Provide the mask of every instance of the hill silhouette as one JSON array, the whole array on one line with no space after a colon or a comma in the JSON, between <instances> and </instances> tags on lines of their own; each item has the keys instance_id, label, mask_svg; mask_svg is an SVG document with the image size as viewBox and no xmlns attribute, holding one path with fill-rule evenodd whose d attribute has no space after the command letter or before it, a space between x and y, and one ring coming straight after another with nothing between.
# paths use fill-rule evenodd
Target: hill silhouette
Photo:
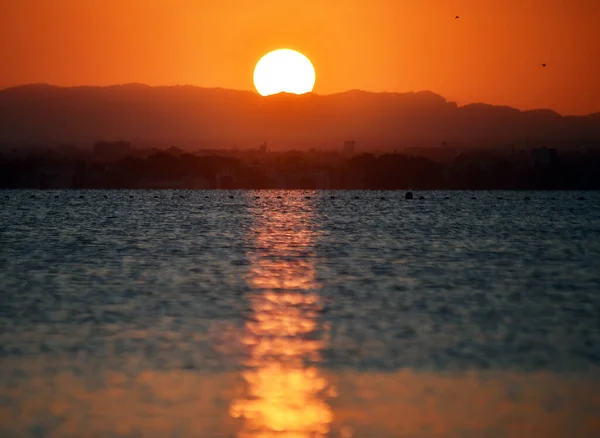
<instances>
[{"instance_id":1,"label":"hill silhouette","mask_svg":"<svg viewBox=\"0 0 600 438\"><path fill-rule=\"evenodd\" d=\"M298 96L283 94L266 97L247 91L180 86L152 87L140 84L132 84L104 87L59 87L43 84L32 84L0 91L0 144L34 144L65 143L90 144L101 139L112 140L122 139L138 143L176 145L185 148L192 147L255 146L265 141L275 148L288 148L339 147L344 140L355 140L362 149L447 144L461 144L474 146L525 145L587 145L600 143L600 113L587 116L563 116L551 110L521 111L513 108L476 103L460 107L433 92L395 93L374 93L356 90L330 95L307 94Z\"/></svg>"}]
</instances>

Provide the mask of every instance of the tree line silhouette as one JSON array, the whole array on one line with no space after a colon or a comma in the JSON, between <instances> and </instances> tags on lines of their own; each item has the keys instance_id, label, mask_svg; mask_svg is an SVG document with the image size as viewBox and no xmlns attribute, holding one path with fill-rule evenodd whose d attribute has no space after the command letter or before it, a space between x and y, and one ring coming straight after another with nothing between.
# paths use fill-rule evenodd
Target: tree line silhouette
<instances>
[{"instance_id":1,"label":"tree line silhouette","mask_svg":"<svg viewBox=\"0 0 600 438\"><path fill-rule=\"evenodd\" d=\"M25 153L3 151L0 155L0 188L55 188L98 189L167 188L210 189L378 189L388 190L401 189L527 190L577 190L600 189L600 150L559 151L542 148L527 150L477 150L451 151L446 148L419 149L397 153L366 153L350 155L338 152L309 150L305 151L267 152L263 149L239 151L233 150L185 152L176 148L165 150L136 150L121 142L124 146L122 155L108 156L98 148L93 152L83 152L75 149L61 148L38 150Z\"/></svg>"}]
</instances>

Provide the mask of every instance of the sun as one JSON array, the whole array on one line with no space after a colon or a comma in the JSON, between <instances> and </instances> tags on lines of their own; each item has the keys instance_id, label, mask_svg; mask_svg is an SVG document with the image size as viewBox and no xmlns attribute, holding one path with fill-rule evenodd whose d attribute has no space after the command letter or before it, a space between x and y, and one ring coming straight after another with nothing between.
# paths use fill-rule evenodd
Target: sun
<instances>
[{"instance_id":1,"label":"sun","mask_svg":"<svg viewBox=\"0 0 600 438\"><path fill-rule=\"evenodd\" d=\"M261 58L256 65L254 72L254 82L256 89L260 95L266 96L283 92L297 94L304 94L312 91L314 86L316 77L314 68L310 60L304 55L297 51L289 49L279 49L268 53Z\"/></svg>"}]
</instances>

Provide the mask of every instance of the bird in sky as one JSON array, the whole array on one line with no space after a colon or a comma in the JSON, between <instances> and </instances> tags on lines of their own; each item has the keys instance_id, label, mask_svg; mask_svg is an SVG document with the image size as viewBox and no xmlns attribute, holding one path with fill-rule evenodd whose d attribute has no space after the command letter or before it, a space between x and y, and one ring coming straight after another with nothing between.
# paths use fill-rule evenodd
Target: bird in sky
<instances>
[{"instance_id":1,"label":"bird in sky","mask_svg":"<svg viewBox=\"0 0 600 438\"><path fill-rule=\"evenodd\" d=\"M547 65L546 63L542 63L541 66L545 68Z\"/></svg>"},{"instance_id":2,"label":"bird in sky","mask_svg":"<svg viewBox=\"0 0 600 438\"><path fill-rule=\"evenodd\" d=\"M460 18L457 14L457 16L455 16L455 19L459 19Z\"/></svg>"}]
</instances>

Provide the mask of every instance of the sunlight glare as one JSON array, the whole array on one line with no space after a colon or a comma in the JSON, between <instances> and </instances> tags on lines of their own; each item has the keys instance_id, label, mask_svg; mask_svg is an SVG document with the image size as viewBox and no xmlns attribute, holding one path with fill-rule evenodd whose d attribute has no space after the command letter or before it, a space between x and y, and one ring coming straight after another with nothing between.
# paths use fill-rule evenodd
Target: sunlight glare
<instances>
[{"instance_id":1,"label":"sunlight glare","mask_svg":"<svg viewBox=\"0 0 600 438\"><path fill-rule=\"evenodd\" d=\"M294 50L288 49L278 49L263 56L256 65L254 72L254 82L256 89L260 95L266 96L283 92L297 94L304 94L312 91L314 87L316 77L314 68L310 60L304 55Z\"/></svg>"}]
</instances>

